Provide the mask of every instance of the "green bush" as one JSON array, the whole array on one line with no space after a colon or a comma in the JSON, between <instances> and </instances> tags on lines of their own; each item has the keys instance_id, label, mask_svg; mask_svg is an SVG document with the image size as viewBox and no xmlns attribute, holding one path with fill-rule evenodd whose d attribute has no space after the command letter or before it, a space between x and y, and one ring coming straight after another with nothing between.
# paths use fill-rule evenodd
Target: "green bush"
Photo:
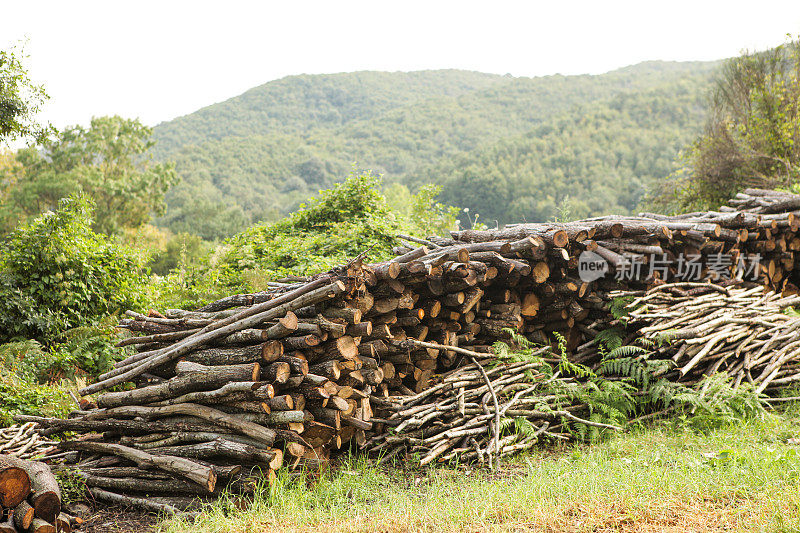
<instances>
[{"instance_id":1,"label":"green bush","mask_svg":"<svg viewBox=\"0 0 800 533\"><path fill-rule=\"evenodd\" d=\"M43 350L41 344L31 340L0 344L0 428L14 423L12 417L17 414L25 414L41 416L66 416L70 410L74 408L74 403L69 394L68 386L64 381L57 385L42 383L50 380L53 360L53 355Z\"/></svg>"},{"instance_id":2,"label":"green bush","mask_svg":"<svg viewBox=\"0 0 800 533\"><path fill-rule=\"evenodd\" d=\"M79 196L60 200L58 211L45 213L29 224L23 225L10 235L0 248L0 342L18 339L34 339L49 347L64 330L93 325L108 315L126 308L139 308L143 302L142 291L144 280L141 263L130 250L91 230L93 205L86 197Z\"/></svg>"},{"instance_id":3,"label":"green bush","mask_svg":"<svg viewBox=\"0 0 800 533\"><path fill-rule=\"evenodd\" d=\"M162 276L168 275L172 271L176 269L184 269L188 266L195 266L199 264L206 253L208 246L199 236L186 233L182 233L171 236L167 241L164 250L155 252L148 265L153 273Z\"/></svg>"},{"instance_id":4,"label":"green bush","mask_svg":"<svg viewBox=\"0 0 800 533\"><path fill-rule=\"evenodd\" d=\"M228 240L219 264L220 278L225 284L254 287L253 278L274 279L290 275L307 275L317 273L345 263L365 252L368 261L380 261L392 257L392 247L398 243L394 235L399 232L419 233L421 225L430 223L430 215L436 215L438 221L448 219L454 221L453 209L434 202L436 191L428 188L420 195L411 199L408 213L395 214L380 191L380 180L369 172L360 174L353 172L345 181L328 190L322 191L319 198L312 198L297 211L277 222L257 225ZM424 206L430 207L426 214Z\"/></svg>"}]
</instances>

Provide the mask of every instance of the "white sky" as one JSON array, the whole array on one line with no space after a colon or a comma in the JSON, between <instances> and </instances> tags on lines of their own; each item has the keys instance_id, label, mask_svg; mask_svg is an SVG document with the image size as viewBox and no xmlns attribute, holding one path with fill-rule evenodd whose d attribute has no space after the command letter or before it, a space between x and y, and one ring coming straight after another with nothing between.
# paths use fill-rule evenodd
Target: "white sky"
<instances>
[{"instance_id":1,"label":"white sky","mask_svg":"<svg viewBox=\"0 0 800 533\"><path fill-rule=\"evenodd\" d=\"M457 68L521 76L598 73L646 60L710 60L735 55L743 49L761 49L781 43L787 33L800 34L800 1L612 0L570 1L396 1L223 1L70 1L2 0L0 7L0 48L27 38L28 65L35 80L44 84L51 97L43 117L57 126L88 122L92 116L115 114L140 118L150 126L236 95L252 87L290 74L339 72L361 70L407 70Z\"/></svg>"}]
</instances>

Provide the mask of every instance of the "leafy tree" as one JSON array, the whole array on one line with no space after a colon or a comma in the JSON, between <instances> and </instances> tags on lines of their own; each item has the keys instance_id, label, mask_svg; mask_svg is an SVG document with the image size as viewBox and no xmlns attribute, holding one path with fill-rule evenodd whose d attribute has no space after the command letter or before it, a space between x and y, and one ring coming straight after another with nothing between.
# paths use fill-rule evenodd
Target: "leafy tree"
<instances>
[{"instance_id":1,"label":"leafy tree","mask_svg":"<svg viewBox=\"0 0 800 533\"><path fill-rule=\"evenodd\" d=\"M194 195L184 189L173 196L172 203L173 208L163 217L157 221L176 233L192 233L210 241L221 240L246 228L251 222L244 212L241 206L235 205L211 198L207 195L203 195L200 190L194 190Z\"/></svg>"},{"instance_id":2,"label":"leafy tree","mask_svg":"<svg viewBox=\"0 0 800 533\"><path fill-rule=\"evenodd\" d=\"M400 230L400 225L379 190L379 179L369 173L359 175L354 172L346 181L320 193L319 198L312 198L288 217L277 222L257 225L227 241L227 251L220 265L229 283L239 284L244 282L243 271L255 269L264 271L268 277L280 277L290 275L305 275L327 270L367 251L370 260L380 260L388 255L395 241L394 234Z\"/></svg>"},{"instance_id":3,"label":"leafy tree","mask_svg":"<svg viewBox=\"0 0 800 533\"><path fill-rule=\"evenodd\" d=\"M18 339L34 339L49 346L67 329L89 326L122 309L138 307L141 303L142 266L131 250L117 245L107 237L91 231L93 203L87 197L79 196L62 199L56 212L47 212L29 224L23 225L8 237L0 249L0 343Z\"/></svg>"},{"instance_id":4,"label":"leafy tree","mask_svg":"<svg viewBox=\"0 0 800 533\"><path fill-rule=\"evenodd\" d=\"M41 141L50 133L50 128L38 123L35 118L43 102L48 98L42 86L33 83L30 79L19 56L23 53L15 49L10 50L0 50L0 143L18 140L24 138L31 138Z\"/></svg>"},{"instance_id":5,"label":"leafy tree","mask_svg":"<svg viewBox=\"0 0 800 533\"><path fill-rule=\"evenodd\" d=\"M138 121L115 116L94 118L89 129L78 126L67 128L54 140L45 142L41 150L30 148L20 150L15 158L23 166L22 174L8 190L8 200L0 211L0 220L5 220L7 228L20 220L28 219L44 211L54 209L60 199L80 191L92 197L96 204L94 226L98 231L108 234L118 233L124 228L140 226L149 220L153 214L163 214L165 193L177 180L173 165L166 163L153 163L147 154L152 147L151 130Z\"/></svg>"},{"instance_id":6,"label":"leafy tree","mask_svg":"<svg viewBox=\"0 0 800 533\"><path fill-rule=\"evenodd\" d=\"M185 233L175 235L167 241L164 250L156 253L149 264L153 274L166 275L177 268L185 267L187 265L197 265L207 250L204 241L197 235Z\"/></svg>"},{"instance_id":7,"label":"leafy tree","mask_svg":"<svg viewBox=\"0 0 800 533\"><path fill-rule=\"evenodd\" d=\"M711 97L709 117L705 132L687 151L684 157L685 165L667 181L655 201L671 210L715 207L723 203L741 189L747 187L772 188L793 186L800 178L800 41L789 41L783 45L763 52L747 53L727 61L722 68Z\"/></svg>"},{"instance_id":8,"label":"leafy tree","mask_svg":"<svg viewBox=\"0 0 800 533\"><path fill-rule=\"evenodd\" d=\"M458 212L458 208L439 203L437 198L441 192L441 186L430 184L422 186L416 194L412 194L406 186L395 182L385 190L385 195L391 209L400 217L406 220L412 227L412 232L421 235L442 235L454 228Z\"/></svg>"}]
</instances>

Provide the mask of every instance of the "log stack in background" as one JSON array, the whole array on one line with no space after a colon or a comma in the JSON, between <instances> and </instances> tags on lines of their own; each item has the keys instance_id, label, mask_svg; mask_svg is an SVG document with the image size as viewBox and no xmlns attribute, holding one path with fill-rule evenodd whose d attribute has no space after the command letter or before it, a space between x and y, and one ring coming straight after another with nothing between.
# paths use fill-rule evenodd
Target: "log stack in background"
<instances>
[{"instance_id":1,"label":"log stack in background","mask_svg":"<svg viewBox=\"0 0 800 533\"><path fill-rule=\"evenodd\" d=\"M231 296L195 310L170 310L143 315L130 312L120 326L136 334L119 344L137 349L83 392L82 409L65 420L20 417L38 423L44 434L72 431L82 435L59 446L97 497L169 511L182 507L176 493L187 497L216 495L226 485L244 493L252 488L254 467L268 476L283 464L317 466L329 459L331 451L352 443L382 445L381 435L397 424L396 405L450 379L462 380L464 392L459 409L484 409L487 383L475 354L488 357L491 345L514 332L544 346L561 339L567 350L583 354L608 316L609 290L639 290L663 280L646 277L650 254L670 260L673 277L679 255L699 255L705 264L721 253L733 258L727 273L734 276L739 256L761 255L756 280L773 290L793 292L797 285L795 252L800 250L798 197L748 189L728 210L675 216L605 217L569 223L524 224L493 231L460 231L447 238L404 238L418 246L398 249L396 259L366 266L359 261L301 282L272 284L267 292ZM607 261L611 275L593 282L581 282L578 270L580 253L590 250ZM643 254L642 278L614 281L614 271L626 268L626 253ZM434 459L457 453L485 455L467 438L442 451L433 441ZM495 376L501 389L522 374L513 366ZM108 392L111 387L133 383L134 389ZM460 428L468 432L486 431L478 426ZM173 500L143 496L173 494ZM536 431L559 433L541 424Z\"/></svg>"}]
</instances>

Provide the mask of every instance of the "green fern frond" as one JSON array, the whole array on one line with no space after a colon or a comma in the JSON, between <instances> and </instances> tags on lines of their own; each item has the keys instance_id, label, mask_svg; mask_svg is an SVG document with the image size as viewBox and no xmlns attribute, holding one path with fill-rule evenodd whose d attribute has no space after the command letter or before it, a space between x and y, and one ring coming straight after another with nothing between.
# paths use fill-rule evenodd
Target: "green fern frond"
<instances>
[{"instance_id":1,"label":"green fern frond","mask_svg":"<svg viewBox=\"0 0 800 533\"><path fill-rule=\"evenodd\" d=\"M611 351L621 346L622 346L624 332L619 328L609 328L598 333L594 340L597 345L603 348L607 351Z\"/></svg>"},{"instance_id":2,"label":"green fern frond","mask_svg":"<svg viewBox=\"0 0 800 533\"><path fill-rule=\"evenodd\" d=\"M626 307L633 302L633 297L627 296L629 297L620 297L612 299L612 300L609 306L609 310L612 315L615 319L621 319L629 314L631 310Z\"/></svg>"},{"instance_id":3,"label":"green fern frond","mask_svg":"<svg viewBox=\"0 0 800 533\"><path fill-rule=\"evenodd\" d=\"M525 437L529 437L536 434L537 428L532 424L530 420L524 417L515 417L514 420L515 431L516 433Z\"/></svg>"},{"instance_id":4,"label":"green fern frond","mask_svg":"<svg viewBox=\"0 0 800 533\"><path fill-rule=\"evenodd\" d=\"M634 356L646 354L648 352L644 348L637 346L629 345L624 346L620 346L610 351L607 357L610 359L628 357L634 357Z\"/></svg>"}]
</instances>

